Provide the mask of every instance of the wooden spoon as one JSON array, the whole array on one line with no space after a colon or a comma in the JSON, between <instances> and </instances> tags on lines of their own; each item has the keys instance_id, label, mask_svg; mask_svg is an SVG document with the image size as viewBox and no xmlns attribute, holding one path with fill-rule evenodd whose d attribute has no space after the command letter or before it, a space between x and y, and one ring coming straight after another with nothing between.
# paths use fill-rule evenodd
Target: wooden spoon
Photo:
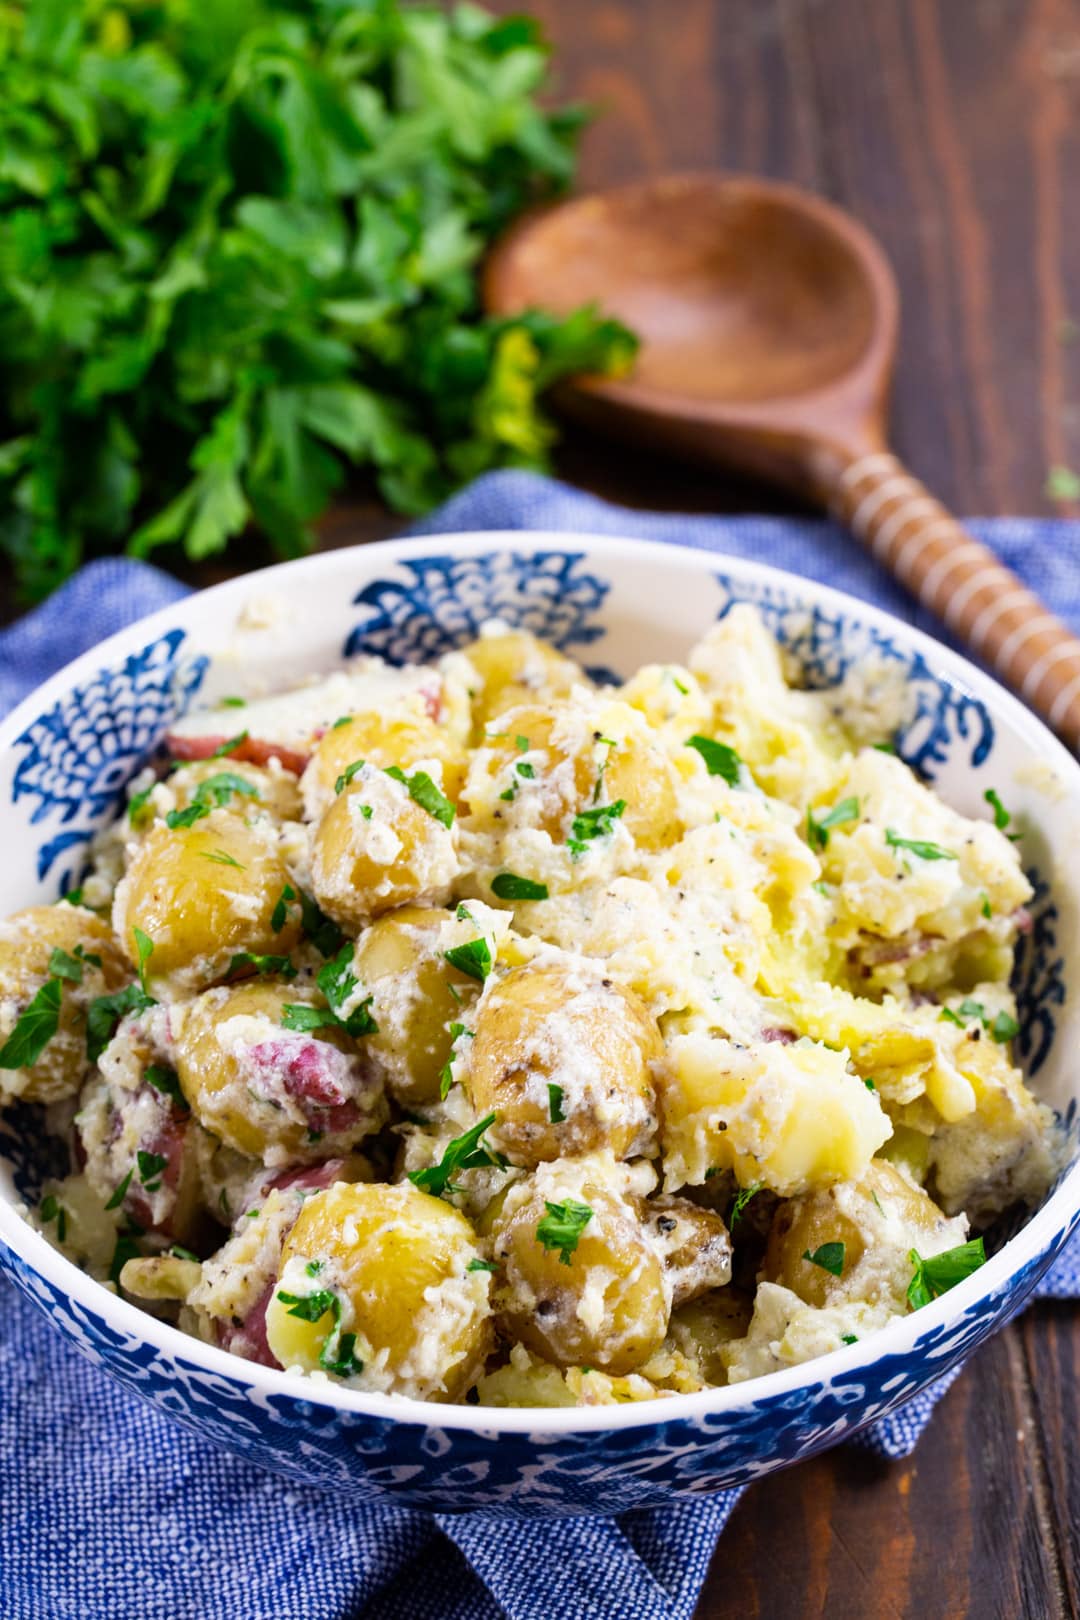
<instances>
[{"instance_id":1,"label":"wooden spoon","mask_svg":"<svg viewBox=\"0 0 1080 1620\"><path fill-rule=\"evenodd\" d=\"M505 315L538 304L563 314L593 299L636 329L643 342L634 371L620 381L585 376L564 389L562 403L580 419L643 443L726 463L782 483L830 509L911 592L1044 717L1074 749L1080 744L1080 642L1011 571L961 526L887 448L887 403L896 345L899 300L890 267L875 239L843 212L797 188L752 177L703 174L665 177L574 200L526 218L497 246L485 270L484 293L489 309Z\"/></svg>"}]
</instances>

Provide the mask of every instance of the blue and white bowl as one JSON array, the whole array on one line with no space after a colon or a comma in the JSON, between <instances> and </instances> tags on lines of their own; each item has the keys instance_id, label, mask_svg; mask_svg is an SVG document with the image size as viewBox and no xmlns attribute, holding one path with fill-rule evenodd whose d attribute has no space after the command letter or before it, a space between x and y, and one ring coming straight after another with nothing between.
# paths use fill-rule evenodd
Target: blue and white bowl
<instances>
[{"instance_id":1,"label":"blue and white bowl","mask_svg":"<svg viewBox=\"0 0 1080 1620\"><path fill-rule=\"evenodd\" d=\"M897 662L917 699L898 749L961 813L984 813L984 789L996 787L1018 816L1037 897L1017 967L1022 1059L1036 1091L1071 1128L1080 1091L1080 875L1071 857L1080 823L1080 767L1029 712L965 661L909 627L855 600L775 570L680 548L584 536L487 533L381 544L314 557L219 586L143 620L70 664L0 725L0 914L53 898L79 880L89 838L115 811L127 782L180 713L223 695L275 688L365 650L399 662L429 658L469 640L491 616L529 628L599 672L629 673L643 662L676 659L736 601L754 602L814 687L828 687L868 653ZM935 1303L828 1357L733 1387L617 1408L511 1411L439 1406L336 1388L251 1364L185 1336L94 1283L46 1243L18 1213L52 1167L33 1110L16 1108L0 1124L0 1263L78 1349L125 1385L200 1433L282 1474L376 1499L437 1509L540 1516L618 1511L718 1491L824 1449L890 1411L940 1377L1016 1311L1066 1242L1080 1214L1080 1166L1066 1169L1044 1203L977 1272Z\"/></svg>"}]
</instances>

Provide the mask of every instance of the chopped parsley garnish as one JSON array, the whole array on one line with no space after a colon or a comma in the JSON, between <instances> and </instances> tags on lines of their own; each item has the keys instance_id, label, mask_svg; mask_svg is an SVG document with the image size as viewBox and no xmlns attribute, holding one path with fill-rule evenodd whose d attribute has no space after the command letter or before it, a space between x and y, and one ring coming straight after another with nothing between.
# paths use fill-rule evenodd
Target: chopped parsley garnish
<instances>
[{"instance_id":1,"label":"chopped parsley garnish","mask_svg":"<svg viewBox=\"0 0 1080 1620\"><path fill-rule=\"evenodd\" d=\"M339 1377L346 1378L359 1375L363 1370L364 1362L355 1356L356 1334L351 1331L338 1335L336 1333L329 1335L320 1353L319 1364L323 1371Z\"/></svg>"},{"instance_id":2,"label":"chopped parsley garnish","mask_svg":"<svg viewBox=\"0 0 1080 1620\"><path fill-rule=\"evenodd\" d=\"M227 696L220 699L220 706L232 708L237 708L246 706L247 699L239 696Z\"/></svg>"},{"instance_id":3,"label":"chopped parsley garnish","mask_svg":"<svg viewBox=\"0 0 1080 1620\"><path fill-rule=\"evenodd\" d=\"M841 1336L841 1342L846 1345L849 1345L858 1342L857 1336L853 1334L845 1334ZM873 745L879 747L883 745Z\"/></svg>"},{"instance_id":4,"label":"chopped parsley garnish","mask_svg":"<svg viewBox=\"0 0 1080 1620\"><path fill-rule=\"evenodd\" d=\"M142 991L147 994L146 977L146 968L155 948L153 940L140 927L136 926L132 930L137 952L137 971Z\"/></svg>"},{"instance_id":5,"label":"chopped parsley garnish","mask_svg":"<svg viewBox=\"0 0 1080 1620\"><path fill-rule=\"evenodd\" d=\"M335 794L339 794L350 784L358 773L364 768L365 759L357 759L350 763L337 778L334 785Z\"/></svg>"},{"instance_id":6,"label":"chopped parsley garnish","mask_svg":"<svg viewBox=\"0 0 1080 1620\"><path fill-rule=\"evenodd\" d=\"M849 797L840 801L823 815L817 816L811 807L807 811L807 839L811 848L818 851L824 851L828 845L830 831L835 828L858 820L860 812L860 804L857 797Z\"/></svg>"},{"instance_id":7,"label":"chopped parsley garnish","mask_svg":"<svg viewBox=\"0 0 1080 1620\"><path fill-rule=\"evenodd\" d=\"M885 836L886 844L890 847L907 851L925 861L958 860L958 855L932 842L906 839L898 835L893 828L887 828Z\"/></svg>"},{"instance_id":8,"label":"chopped parsley garnish","mask_svg":"<svg viewBox=\"0 0 1080 1620\"><path fill-rule=\"evenodd\" d=\"M143 1012L157 1003L134 981L122 991L96 998L90 1003L87 1014L87 1050L89 1061L95 1064L111 1039L117 1025L123 1017Z\"/></svg>"},{"instance_id":9,"label":"chopped parsley garnish","mask_svg":"<svg viewBox=\"0 0 1080 1620\"><path fill-rule=\"evenodd\" d=\"M332 957L340 950L344 936L338 925L325 915L314 899L301 888L293 898L298 898L301 906L303 931L324 958Z\"/></svg>"},{"instance_id":10,"label":"chopped parsley garnish","mask_svg":"<svg viewBox=\"0 0 1080 1620\"><path fill-rule=\"evenodd\" d=\"M515 765L516 774L520 777L529 780L535 779L536 775L535 767L530 763L526 761L521 761Z\"/></svg>"},{"instance_id":11,"label":"chopped parsley garnish","mask_svg":"<svg viewBox=\"0 0 1080 1620\"><path fill-rule=\"evenodd\" d=\"M237 861L233 856L222 850L202 851L202 857L209 861L231 867L241 871L246 870L243 864Z\"/></svg>"},{"instance_id":12,"label":"chopped parsley garnish","mask_svg":"<svg viewBox=\"0 0 1080 1620\"><path fill-rule=\"evenodd\" d=\"M549 1103L549 1118L552 1123L560 1123L565 1121L566 1116L563 1110L564 1091L562 1086L550 1082L547 1087Z\"/></svg>"},{"instance_id":13,"label":"chopped parsley garnish","mask_svg":"<svg viewBox=\"0 0 1080 1620\"><path fill-rule=\"evenodd\" d=\"M907 1291L908 1303L913 1310L929 1303L955 1286L985 1263L986 1257L983 1237L979 1237L932 1257L924 1258L913 1248L909 1253L909 1259L914 1269Z\"/></svg>"},{"instance_id":14,"label":"chopped parsley garnish","mask_svg":"<svg viewBox=\"0 0 1080 1620\"><path fill-rule=\"evenodd\" d=\"M467 1271L482 1271L492 1273L496 1273L498 1269L497 1263L478 1258L473 1258L468 1264Z\"/></svg>"},{"instance_id":15,"label":"chopped parsley garnish","mask_svg":"<svg viewBox=\"0 0 1080 1620\"><path fill-rule=\"evenodd\" d=\"M132 795L128 802L127 809L128 818L133 826L137 826L142 818L142 814L157 782L153 781L146 787Z\"/></svg>"},{"instance_id":16,"label":"chopped parsley garnish","mask_svg":"<svg viewBox=\"0 0 1080 1620\"><path fill-rule=\"evenodd\" d=\"M719 776L733 787L737 787L739 782L741 763L740 757L735 749L726 744L699 734L695 734L686 740L686 745L696 750L702 758L710 776Z\"/></svg>"},{"instance_id":17,"label":"chopped parsley garnish","mask_svg":"<svg viewBox=\"0 0 1080 1620\"><path fill-rule=\"evenodd\" d=\"M359 812L362 818L367 821L371 821L374 816L374 806L362 803L358 805Z\"/></svg>"},{"instance_id":18,"label":"chopped parsley garnish","mask_svg":"<svg viewBox=\"0 0 1080 1620\"><path fill-rule=\"evenodd\" d=\"M333 1027L344 1028L348 1033L358 1036L377 1032L378 1027L369 1011L371 1000L370 996L347 1019L343 1019L331 1008L322 1008L306 1004L287 1004L282 1008L281 1026L295 1032L311 1033L323 1028Z\"/></svg>"},{"instance_id":19,"label":"chopped parsley garnish","mask_svg":"<svg viewBox=\"0 0 1080 1620\"><path fill-rule=\"evenodd\" d=\"M322 1270L323 1262L319 1260L312 1260L307 1263L305 1267L306 1274L310 1276L315 1276Z\"/></svg>"},{"instance_id":20,"label":"chopped parsley garnish","mask_svg":"<svg viewBox=\"0 0 1080 1620\"><path fill-rule=\"evenodd\" d=\"M82 887L78 887L68 891L64 894L60 896L58 903L65 903L75 906L82 906L84 902L84 891Z\"/></svg>"},{"instance_id":21,"label":"chopped parsley garnish","mask_svg":"<svg viewBox=\"0 0 1080 1620\"><path fill-rule=\"evenodd\" d=\"M121 1207L125 1198L134 1173L133 1166L114 1190L105 1206L106 1211L111 1211Z\"/></svg>"},{"instance_id":22,"label":"chopped parsley garnish","mask_svg":"<svg viewBox=\"0 0 1080 1620\"><path fill-rule=\"evenodd\" d=\"M689 696L690 688L669 669L666 673L679 693L684 696Z\"/></svg>"},{"instance_id":23,"label":"chopped parsley garnish","mask_svg":"<svg viewBox=\"0 0 1080 1620\"><path fill-rule=\"evenodd\" d=\"M160 1176L168 1164L168 1156L141 1150L137 1151L137 1161L140 1178L144 1188L149 1192L155 1192L160 1189L161 1183Z\"/></svg>"},{"instance_id":24,"label":"chopped parsley garnish","mask_svg":"<svg viewBox=\"0 0 1080 1620\"><path fill-rule=\"evenodd\" d=\"M537 1239L546 1251L558 1250L560 1263L569 1266L584 1231L594 1213L590 1206L569 1199L561 1203L545 1201L546 1216L537 1225Z\"/></svg>"},{"instance_id":25,"label":"chopped parsley garnish","mask_svg":"<svg viewBox=\"0 0 1080 1620\"><path fill-rule=\"evenodd\" d=\"M215 774L199 785L194 796L198 802L222 809L234 795L259 799L260 794L257 788L248 779L234 772L224 771Z\"/></svg>"},{"instance_id":26,"label":"chopped parsley garnish","mask_svg":"<svg viewBox=\"0 0 1080 1620\"><path fill-rule=\"evenodd\" d=\"M22 1013L0 1051L0 1069L16 1069L33 1066L58 1029L62 992L61 981L57 978L49 978L43 983Z\"/></svg>"},{"instance_id":27,"label":"chopped parsley garnish","mask_svg":"<svg viewBox=\"0 0 1080 1620\"><path fill-rule=\"evenodd\" d=\"M173 1244L166 1253L172 1256L185 1261L201 1264L199 1256L189 1249L177 1244Z\"/></svg>"},{"instance_id":28,"label":"chopped parsley garnish","mask_svg":"<svg viewBox=\"0 0 1080 1620\"><path fill-rule=\"evenodd\" d=\"M531 746L529 738L521 734L517 734L515 738L515 746L520 753L528 752Z\"/></svg>"},{"instance_id":29,"label":"chopped parsley garnish","mask_svg":"<svg viewBox=\"0 0 1080 1620\"><path fill-rule=\"evenodd\" d=\"M84 964L102 967L102 959L98 953L86 953L81 945L76 947L73 955L58 947L53 950L49 959L48 970L51 977L64 979L75 984L82 984Z\"/></svg>"},{"instance_id":30,"label":"chopped parsley garnish","mask_svg":"<svg viewBox=\"0 0 1080 1620\"><path fill-rule=\"evenodd\" d=\"M177 1075L173 1069L160 1065L150 1065L145 1069L143 1078L150 1086L169 1099L184 1112L190 1112L189 1106L183 1094Z\"/></svg>"},{"instance_id":31,"label":"chopped parsley garnish","mask_svg":"<svg viewBox=\"0 0 1080 1620\"><path fill-rule=\"evenodd\" d=\"M57 1224L57 1240L62 1243L66 1240L67 1228L67 1213L65 1209L53 1195L48 1195L40 1202L39 1215L44 1224L48 1224L55 1220Z\"/></svg>"},{"instance_id":32,"label":"chopped parsley garnish","mask_svg":"<svg viewBox=\"0 0 1080 1620\"><path fill-rule=\"evenodd\" d=\"M460 972L483 983L491 970L493 961L491 949L486 939L481 936L474 940L447 950L443 953L446 960Z\"/></svg>"},{"instance_id":33,"label":"chopped parsley garnish","mask_svg":"<svg viewBox=\"0 0 1080 1620\"><path fill-rule=\"evenodd\" d=\"M345 1017L340 1014L360 982L352 970L354 945L347 941L333 959L326 962L317 974L316 983L325 996L337 1020L348 1033L357 1038L378 1033L378 1026L370 1011L373 999L370 994Z\"/></svg>"},{"instance_id":34,"label":"chopped parsley garnish","mask_svg":"<svg viewBox=\"0 0 1080 1620\"><path fill-rule=\"evenodd\" d=\"M626 808L626 802L621 799L610 804L594 807L578 813L573 819L570 836L567 840L567 846L574 861L585 853L593 841L612 835L614 831L614 822L622 816Z\"/></svg>"},{"instance_id":35,"label":"chopped parsley garnish","mask_svg":"<svg viewBox=\"0 0 1080 1620\"><path fill-rule=\"evenodd\" d=\"M863 1082L865 1087L872 1092L877 1092L877 1087L875 1081L869 1077L865 1077Z\"/></svg>"},{"instance_id":36,"label":"chopped parsley garnish","mask_svg":"<svg viewBox=\"0 0 1080 1620\"><path fill-rule=\"evenodd\" d=\"M189 828L202 818L210 815L210 808L207 804L196 797L185 809L177 811L169 811L166 816L166 825L171 831L180 828Z\"/></svg>"},{"instance_id":37,"label":"chopped parsley garnish","mask_svg":"<svg viewBox=\"0 0 1080 1620\"><path fill-rule=\"evenodd\" d=\"M228 974L252 971L260 977L277 976L290 980L296 977L298 970L287 955L251 953L247 951L233 954L228 967Z\"/></svg>"},{"instance_id":38,"label":"chopped parsley garnish","mask_svg":"<svg viewBox=\"0 0 1080 1620\"><path fill-rule=\"evenodd\" d=\"M881 741L871 744L875 750L888 754L893 755L897 753L896 745L891 741Z\"/></svg>"},{"instance_id":39,"label":"chopped parsley garnish","mask_svg":"<svg viewBox=\"0 0 1080 1620\"><path fill-rule=\"evenodd\" d=\"M388 767L385 773L404 785L413 801L448 829L453 825L456 813L453 803L441 790L429 775L421 770L408 777L399 767Z\"/></svg>"},{"instance_id":40,"label":"chopped parsley garnish","mask_svg":"<svg viewBox=\"0 0 1080 1620\"><path fill-rule=\"evenodd\" d=\"M245 729L240 733L224 742L209 755L210 759L223 758L231 754L249 740L249 732Z\"/></svg>"},{"instance_id":41,"label":"chopped parsley garnish","mask_svg":"<svg viewBox=\"0 0 1080 1620\"><path fill-rule=\"evenodd\" d=\"M763 1182L754 1182L744 1188L740 1188L733 1203L729 1218L729 1227L732 1231L741 1218L747 1206L762 1188Z\"/></svg>"},{"instance_id":42,"label":"chopped parsley garnish","mask_svg":"<svg viewBox=\"0 0 1080 1620\"><path fill-rule=\"evenodd\" d=\"M994 815L994 825L1000 831L1005 831L1009 826L1013 818L1010 813L1005 807L995 789L991 788L985 791L984 799L992 808ZM1013 842L1018 841L1021 835L1017 833L1007 833L1007 837Z\"/></svg>"},{"instance_id":43,"label":"chopped parsley garnish","mask_svg":"<svg viewBox=\"0 0 1080 1620\"><path fill-rule=\"evenodd\" d=\"M943 1007L939 1015L939 1021L948 1021L960 1027L966 1027L969 1022L976 1021L985 1029L998 1044L1004 1044L1020 1033L1016 1018L1002 1009L991 1021L983 1003L967 998L955 1008Z\"/></svg>"},{"instance_id":44,"label":"chopped parsley garnish","mask_svg":"<svg viewBox=\"0 0 1080 1620\"><path fill-rule=\"evenodd\" d=\"M473 1038L473 1033L462 1023L455 1021L450 1023L449 1030L452 1044L451 1049L451 1055L440 1071L440 1100L445 1100L454 1083L453 1064L456 1043L461 1037Z\"/></svg>"},{"instance_id":45,"label":"chopped parsley garnish","mask_svg":"<svg viewBox=\"0 0 1080 1620\"><path fill-rule=\"evenodd\" d=\"M497 1120L498 1114L492 1111L463 1134L449 1142L439 1163L416 1171L409 1172L408 1179L415 1185L436 1196L442 1196L447 1190L455 1192L460 1190L450 1178L457 1172L479 1167L506 1168L507 1162L503 1156L482 1142L483 1135Z\"/></svg>"},{"instance_id":46,"label":"chopped parsley garnish","mask_svg":"<svg viewBox=\"0 0 1080 1620\"><path fill-rule=\"evenodd\" d=\"M334 721L330 729L333 730L340 729L349 723L353 717L351 714L344 714Z\"/></svg>"},{"instance_id":47,"label":"chopped parsley garnish","mask_svg":"<svg viewBox=\"0 0 1080 1620\"><path fill-rule=\"evenodd\" d=\"M280 1289L276 1296L279 1301L288 1307L287 1314L310 1323L317 1323L324 1315L331 1314L336 1318L340 1315L340 1303L335 1293L330 1290L321 1290L305 1296L299 1296Z\"/></svg>"},{"instance_id":48,"label":"chopped parsley garnish","mask_svg":"<svg viewBox=\"0 0 1080 1620\"><path fill-rule=\"evenodd\" d=\"M802 1258L837 1278L842 1276L845 1257L845 1243L838 1241L824 1243L812 1252L808 1250L803 1252Z\"/></svg>"},{"instance_id":49,"label":"chopped parsley garnish","mask_svg":"<svg viewBox=\"0 0 1080 1620\"><path fill-rule=\"evenodd\" d=\"M296 891L290 885L286 884L273 909L270 921L272 931L276 933L281 931L287 920L289 903L297 899Z\"/></svg>"},{"instance_id":50,"label":"chopped parsley garnish","mask_svg":"<svg viewBox=\"0 0 1080 1620\"><path fill-rule=\"evenodd\" d=\"M510 786L499 795L500 800L506 802L513 802L516 796L518 788L517 782L512 782Z\"/></svg>"},{"instance_id":51,"label":"chopped parsley garnish","mask_svg":"<svg viewBox=\"0 0 1080 1620\"><path fill-rule=\"evenodd\" d=\"M493 879L491 885L493 894L500 899L509 900L543 900L549 898L549 889L547 885L510 872L499 872Z\"/></svg>"},{"instance_id":52,"label":"chopped parsley garnish","mask_svg":"<svg viewBox=\"0 0 1080 1620\"><path fill-rule=\"evenodd\" d=\"M991 904L988 896L984 893L982 897L981 906L981 914L985 919L990 920L993 916Z\"/></svg>"}]
</instances>

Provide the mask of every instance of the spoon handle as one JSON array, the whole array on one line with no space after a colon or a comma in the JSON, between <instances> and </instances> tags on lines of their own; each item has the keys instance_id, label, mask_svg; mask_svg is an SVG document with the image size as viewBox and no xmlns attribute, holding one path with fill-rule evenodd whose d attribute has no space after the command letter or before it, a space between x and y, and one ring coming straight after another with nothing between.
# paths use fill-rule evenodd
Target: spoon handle
<instances>
[{"instance_id":1,"label":"spoon handle","mask_svg":"<svg viewBox=\"0 0 1080 1620\"><path fill-rule=\"evenodd\" d=\"M832 502L833 509L884 566L1029 705L1039 712L1072 750L1080 749L1080 641L990 550L970 535L890 452L874 452L853 459L839 475Z\"/></svg>"}]
</instances>

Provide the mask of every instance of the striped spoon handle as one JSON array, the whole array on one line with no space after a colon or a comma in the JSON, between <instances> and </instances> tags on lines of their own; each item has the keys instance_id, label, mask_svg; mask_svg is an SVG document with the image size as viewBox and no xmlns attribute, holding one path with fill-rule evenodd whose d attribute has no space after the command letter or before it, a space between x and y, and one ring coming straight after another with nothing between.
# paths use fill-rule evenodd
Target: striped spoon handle
<instances>
[{"instance_id":1,"label":"striped spoon handle","mask_svg":"<svg viewBox=\"0 0 1080 1620\"><path fill-rule=\"evenodd\" d=\"M1080 749L1080 641L989 549L973 538L891 453L875 451L852 460L840 475L831 504L836 516L846 523L881 563L1031 707L1037 710L1073 751Z\"/></svg>"}]
</instances>

